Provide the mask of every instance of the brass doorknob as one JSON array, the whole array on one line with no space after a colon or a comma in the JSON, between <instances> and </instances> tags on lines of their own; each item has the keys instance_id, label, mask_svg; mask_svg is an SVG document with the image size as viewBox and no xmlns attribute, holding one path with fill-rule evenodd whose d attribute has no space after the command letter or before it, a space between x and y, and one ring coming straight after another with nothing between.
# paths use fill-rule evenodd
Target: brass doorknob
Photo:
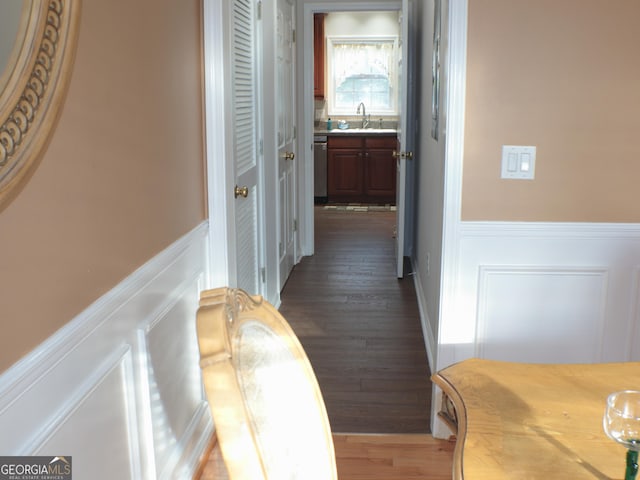
<instances>
[{"instance_id":1,"label":"brass doorknob","mask_svg":"<svg viewBox=\"0 0 640 480\"><path fill-rule=\"evenodd\" d=\"M294 160L295 156L295 153L293 152L285 152L283 156L285 160Z\"/></svg>"},{"instance_id":2,"label":"brass doorknob","mask_svg":"<svg viewBox=\"0 0 640 480\"><path fill-rule=\"evenodd\" d=\"M247 198L249 191L248 187L246 186L240 187L236 185L234 191L234 195L236 199L240 196L244 197L242 198Z\"/></svg>"}]
</instances>

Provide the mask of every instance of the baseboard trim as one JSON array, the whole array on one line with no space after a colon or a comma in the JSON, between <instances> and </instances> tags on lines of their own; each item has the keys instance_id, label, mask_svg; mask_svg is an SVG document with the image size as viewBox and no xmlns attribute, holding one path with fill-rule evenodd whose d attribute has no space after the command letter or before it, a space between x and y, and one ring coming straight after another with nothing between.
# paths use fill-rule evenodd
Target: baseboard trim
<instances>
[{"instance_id":1,"label":"baseboard trim","mask_svg":"<svg viewBox=\"0 0 640 480\"><path fill-rule=\"evenodd\" d=\"M414 286L415 290L420 314L420 318L430 371L435 373L435 353L437 350L437 346L435 338L432 331L427 306L427 302L421 280L418 264L413 257L411 258Z\"/></svg>"}]
</instances>

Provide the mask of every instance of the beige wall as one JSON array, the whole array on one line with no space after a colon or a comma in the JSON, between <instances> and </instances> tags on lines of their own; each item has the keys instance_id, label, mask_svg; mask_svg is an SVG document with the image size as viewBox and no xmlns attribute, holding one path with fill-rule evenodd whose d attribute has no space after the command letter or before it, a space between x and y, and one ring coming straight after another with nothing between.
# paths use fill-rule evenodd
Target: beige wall
<instances>
[{"instance_id":1,"label":"beige wall","mask_svg":"<svg viewBox=\"0 0 640 480\"><path fill-rule=\"evenodd\" d=\"M462 220L554 221L571 222L640 222L640 59L638 55L640 4L637 0L617 0L609 2L598 0L469 0L468 64ZM535 145L537 149L536 179L532 181L500 180L501 145Z\"/></svg>"},{"instance_id":2,"label":"beige wall","mask_svg":"<svg viewBox=\"0 0 640 480\"><path fill-rule=\"evenodd\" d=\"M66 103L53 138L37 171L19 196L0 215L0 322L0 372L8 367L143 264L205 219L205 208L201 77L200 6L199 0L84 0L77 54Z\"/></svg>"}]
</instances>

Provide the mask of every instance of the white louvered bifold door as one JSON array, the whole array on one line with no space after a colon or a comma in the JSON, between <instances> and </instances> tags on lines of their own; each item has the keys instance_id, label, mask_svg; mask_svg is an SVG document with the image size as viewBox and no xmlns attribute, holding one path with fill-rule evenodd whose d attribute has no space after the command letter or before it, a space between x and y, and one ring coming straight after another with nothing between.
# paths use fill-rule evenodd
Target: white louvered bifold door
<instances>
[{"instance_id":1,"label":"white louvered bifold door","mask_svg":"<svg viewBox=\"0 0 640 480\"><path fill-rule=\"evenodd\" d=\"M260 269L261 262L260 253L261 232L260 207L261 198L258 142L259 134L258 105L259 107L257 72L258 59L256 26L257 22L257 3L253 0L233 0L232 17L232 47L231 84L233 100L232 114L233 144L236 173L235 214L237 286L252 294L261 294Z\"/></svg>"}]
</instances>

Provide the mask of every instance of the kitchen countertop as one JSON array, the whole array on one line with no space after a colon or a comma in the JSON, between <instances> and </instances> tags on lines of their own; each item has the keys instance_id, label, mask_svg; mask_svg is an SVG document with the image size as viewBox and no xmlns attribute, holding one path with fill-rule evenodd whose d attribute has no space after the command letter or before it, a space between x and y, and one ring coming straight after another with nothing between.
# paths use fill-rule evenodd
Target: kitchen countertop
<instances>
[{"instance_id":1,"label":"kitchen countertop","mask_svg":"<svg viewBox=\"0 0 640 480\"><path fill-rule=\"evenodd\" d=\"M347 129L334 129L330 130L322 129L318 129L314 130L314 135L338 135L340 136L349 135L370 136L368 135L385 136L394 136L398 133L396 129L388 129L368 128L364 129L360 128L351 128Z\"/></svg>"}]
</instances>

